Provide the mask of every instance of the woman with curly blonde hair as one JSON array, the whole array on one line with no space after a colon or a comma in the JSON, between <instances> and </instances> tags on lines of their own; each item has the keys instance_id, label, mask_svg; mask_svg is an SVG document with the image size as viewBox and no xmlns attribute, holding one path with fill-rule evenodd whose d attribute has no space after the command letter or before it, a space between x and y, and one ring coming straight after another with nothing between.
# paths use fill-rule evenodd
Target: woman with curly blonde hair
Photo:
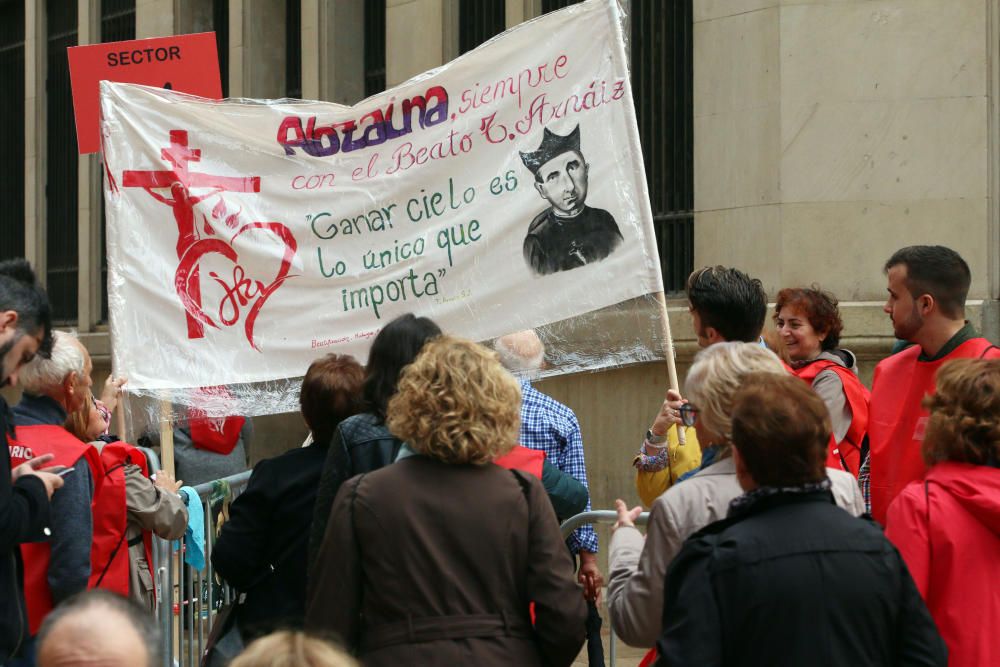
<instances>
[{"instance_id":1,"label":"woman with curly blonde hair","mask_svg":"<svg viewBox=\"0 0 1000 667\"><path fill-rule=\"evenodd\" d=\"M282 630L256 639L238 656L230 663L230 667L358 667L358 663L331 643L298 631Z\"/></svg>"},{"instance_id":2,"label":"woman with curly blonde hair","mask_svg":"<svg viewBox=\"0 0 1000 667\"><path fill-rule=\"evenodd\" d=\"M888 508L886 534L900 551L949 649L949 666L1000 665L1000 648L995 635L1000 625L1000 360L961 359L945 363L937 373L937 393L924 399L930 413L922 448L923 459L930 467L924 479L907 485Z\"/></svg>"},{"instance_id":3,"label":"woman with curly blonde hair","mask_svg":"<svg viewBox=\"0 0 1000 667\"><path fill-rule=\"evenodd\" d=\"M306 621L308 628L337 633L368 667L404 664L435 665L570 665L584 642L586 607L552 509L539 478L516 470L507 470L491 463L515 446L519 428L520 392L517 381L499 364L495 353L472 342L449 336L440 336L426 343L416 359L402 371L396 392L387 405L386 422L392 434L407 443L395 464L351 479L339 489L311 581ZM528 610L534 604L534 624Z\"/></svg>"}]
</instances>

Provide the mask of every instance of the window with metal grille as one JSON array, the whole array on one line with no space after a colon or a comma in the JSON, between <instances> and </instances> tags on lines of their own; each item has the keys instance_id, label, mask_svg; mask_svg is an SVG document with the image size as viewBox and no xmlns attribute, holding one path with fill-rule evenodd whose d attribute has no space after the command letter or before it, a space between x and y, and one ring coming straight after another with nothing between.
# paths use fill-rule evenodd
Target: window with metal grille
<instances>
[{"instance_id":1,"label":"window with metal grille","mask_svg":"<svg viewBox=\"0 0 1000 667\"><path fill-rule=\"evenodd\" d=\"M78 165L76 133L72 105L67 53L66 49L77 44L77 3L63 0L46 0L47 51L46 105L47 115L46 182L45 189L46 211L46 281L54 321L63 324L76 324L78 308L77 282L78 278Z\"/></svg>"},{"instance_id":2,"label":"window with metal grille","mask_svg":"<svg viewBox=\"0 0 1000 667\"><path fill-rule=\"evenodd\" d=\"M213 29L216 34L216 39L220 71L221 77L222 97L228 97L229 91L228 51L229 45L229 0L213 0Z\"/></svg>"},{"instance_id":3,"label":"window with metal grille","mask_svg":"<svg viewBox=\"0 0 1000 667\"><path fill-rule=\"evenodd\" d=\"M633 93L665 289L669 292L682 292L694 263L694 189L692 0L663 3L652 0L633 0L631 23L631 68Z\"/></svg>"},{"instance_id":4,"label":"window with metal grille","mask_svg":"<svg viewBox=\"0 0 1000 667\"><path fill-rule=\"evenodd\" d=\"M669 294L683 292L687 277L694 268L694 185L692 0L630 0L630 41L632 89L665 289ZM543 13L575 4L575 0L542 0Z\"/></svg>"},{"instance_id":5,"label":"window with metal grille","mask_svg":"<svg viewBox=\"0 0 1000 667\"><path fill-rule=\"evenodd\" d=\"M505 29L505 0L460 0L459 11L459 45L460 53L464 53L473 49Z\"/></svg>"},{"instance_id":6,"label":"window with metal grille","mask_svg":"<svg viewBox=\"0 0 1000 667\"><path fill-rule=\"evenodd\" d=\"M3 204L0 208L0 260L24 256L25 170L24 158L25 144L24 129L25 106L25 55L24 40L25 20L23 0L3 0L0 4L0 90L6 91L0 98L0 150L0 200Z\"/></svg>"},{"instance_id":7,"label":"window with metal grille","mask_svg":"<svg viewBox=\"0 0 1000 667\"><path fill-rule=\"evenodd\" d=\"M109 42L130 40L135 39L135 0L101 0L101 42ZM101 217L100 239L101 271L100 277L101 285L101 307L99 316L100 322L106 322L108 318L107 263L106 240L106 223L105 204L102 190L100 199Z\"/></svg>"},{"instance_id":8,"label":"window with metal grille","mask_svg":"<svg viewBox=\"0 0 1000 667\"><path fill-rule=\"evenodd\" d=\"M385 90L386 86L386 0L365 0L364 11L364 57L365 93L366 97Z\"/></svg>"},{"instance_id":9,"label":"window with metal grille","mask_svg":"<svg viewBox=\"0 0 1000 667\"><path fill-rule=\"evenodd\" d=\"M301 56L301 0L286 0L286 97L298 99L302 96Z\"/></svg>"}]
</instances>

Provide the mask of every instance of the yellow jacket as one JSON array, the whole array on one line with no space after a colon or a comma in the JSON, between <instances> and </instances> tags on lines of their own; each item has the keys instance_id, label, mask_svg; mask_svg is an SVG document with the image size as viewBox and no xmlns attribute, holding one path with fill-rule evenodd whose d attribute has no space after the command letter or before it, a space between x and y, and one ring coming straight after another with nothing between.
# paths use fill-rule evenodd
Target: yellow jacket
<instances>
[{"instance_id":1,"label":"yellow jacket","mask_svg":"<svg viewBox=\"0 0 1000 667\"><path fill-rule=\"evenodd\" d=\"M637 469L636 482L636 487L643 504L648 507L663 493L674 484L681 475L700 466L701 462L701 451L694 427L685 428L685 445L678 444L677 425L671 427L667 434L669 466L660 471L652 472L647 472Z\"/></svg>"}]
</instances>

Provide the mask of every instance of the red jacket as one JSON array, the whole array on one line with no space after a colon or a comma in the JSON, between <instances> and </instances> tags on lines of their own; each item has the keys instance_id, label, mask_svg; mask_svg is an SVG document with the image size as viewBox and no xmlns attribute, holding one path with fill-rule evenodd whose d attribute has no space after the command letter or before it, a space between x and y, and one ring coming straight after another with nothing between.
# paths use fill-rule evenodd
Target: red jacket
<instances>
[{"instance_id":1,"label":"red jacket","mask_svg":"<svg viewBox=\"0 0 1000 667\"><path fill-rule=\"evenodd\" d=\"M944 462L933 466L926 475L927 486L921 481L910 483L888 509L886 536L898 547L948 647L950 667L975 667L1000 664L1000 643L996 634L1000 628L1000 469L961 463Z\"/></svg>"},{"instance_id":2,"label":"red jacket","mask_svg":"<svg viewBox=\"0 0 1000 667\"><path fill-rule=\"evenodd\" d=\"M45 425L17 426L17 440L9 443L12 467L38 456L50 453L55 457L51 464L71 467L89 465L96 498L103 480L103 467L96 449L74 437L60 426ZM31 636L37 634L43 619L53 607L52 593L48 583L48 572L51 550L48 542L22 543L21 548L24 564L24 588ZM92 549L91 564L94 557Z\"/></svg>"},{"instance_id":3,"label":"red jacket","mask_svg":"<svg viewBox=\"0 0 1000 667\"><path fill-rule=\"evenodd\" d=\"M972 338L961 344L943 358L932 361L919 361L921 347L916 345L885 359L876 366L871 392L868 430L870 445L870 483L872 516L884 526L888 506L908 483L922 479L927 470L920 452L928 415L922 404L924 396L936 393L936 371L949 360L960 358L1000 358L1000 349L992 347L989 341L983 338Z\"/></svg>"},{"instance_id":4,"label":"red jacket","mask_svg":"<svg viewBox=\"0 0 1000 667\"><path fill-rule=\"evenodd\" d=\"M129 560L125 465L131 463L138 466L144 476L149 477L146 459L142 452L129 444L120 441L105 445L99 454L102 467L103 481L101 489L92 507L94 520L93 527L92 567L88 587L107 589L127 597L130 593ZM147 565L151 568L152 563L151 544L151 532L142 531Z\"/></svg>"}]
</instances>

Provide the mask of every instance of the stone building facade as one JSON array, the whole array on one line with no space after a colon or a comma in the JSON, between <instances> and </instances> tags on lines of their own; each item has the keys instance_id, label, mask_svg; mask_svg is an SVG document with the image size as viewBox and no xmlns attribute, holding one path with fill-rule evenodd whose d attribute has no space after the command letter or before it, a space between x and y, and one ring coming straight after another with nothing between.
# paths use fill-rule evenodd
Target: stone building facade
<instances>
[{"instance_id":1,"label":"stone building facade","mask_svg":"<svg viewBox=\"0 0 1000 667\"><path fill-rule=\"evenodd\" d=\"M891 327L881 308L886 290L881 265L898 246L939 242L956 248L973 267L970 318L995 341L1000 333L1000 215L1000 162L997 96L1000 91L1000 0L631 0L628 5L634 77L642 75L666 90L638 105L647 123L669 117L668 134L644 140L644 151L660 141L670 174L651 183L654 197L674 197L662 209L664 246L690 244L694 256L670 255L668 284L678 288L689 265L733 264L762 279L771 296L783 286L817 283L840 297L845 320L845 345L860 354L865 377L892 345ZM58 54L68 45L216 30L228 96L315 98L350 103L447 61L501 30L568 2L541 0L0 0L0 69L10 122L0 142L6 217L0 214L0 248L5 256L24 254L39 268L59 304L60 319L79 330L96 358L98 375L108 372L110 348L106 322L99 158L76 155L68 142L65 67ZM629 461L667 386L664 364L650 364L544 381L540 388L578 410L583 426L595 507L610 507L615 497L635 498ZM254 459L293 445L305 428L296 415L259 419ZM667 296L682 374L696 350L685 302L677 293ZM657 37L673 49L657 63L647 50Z\"/></svg>"}]
</instances>

